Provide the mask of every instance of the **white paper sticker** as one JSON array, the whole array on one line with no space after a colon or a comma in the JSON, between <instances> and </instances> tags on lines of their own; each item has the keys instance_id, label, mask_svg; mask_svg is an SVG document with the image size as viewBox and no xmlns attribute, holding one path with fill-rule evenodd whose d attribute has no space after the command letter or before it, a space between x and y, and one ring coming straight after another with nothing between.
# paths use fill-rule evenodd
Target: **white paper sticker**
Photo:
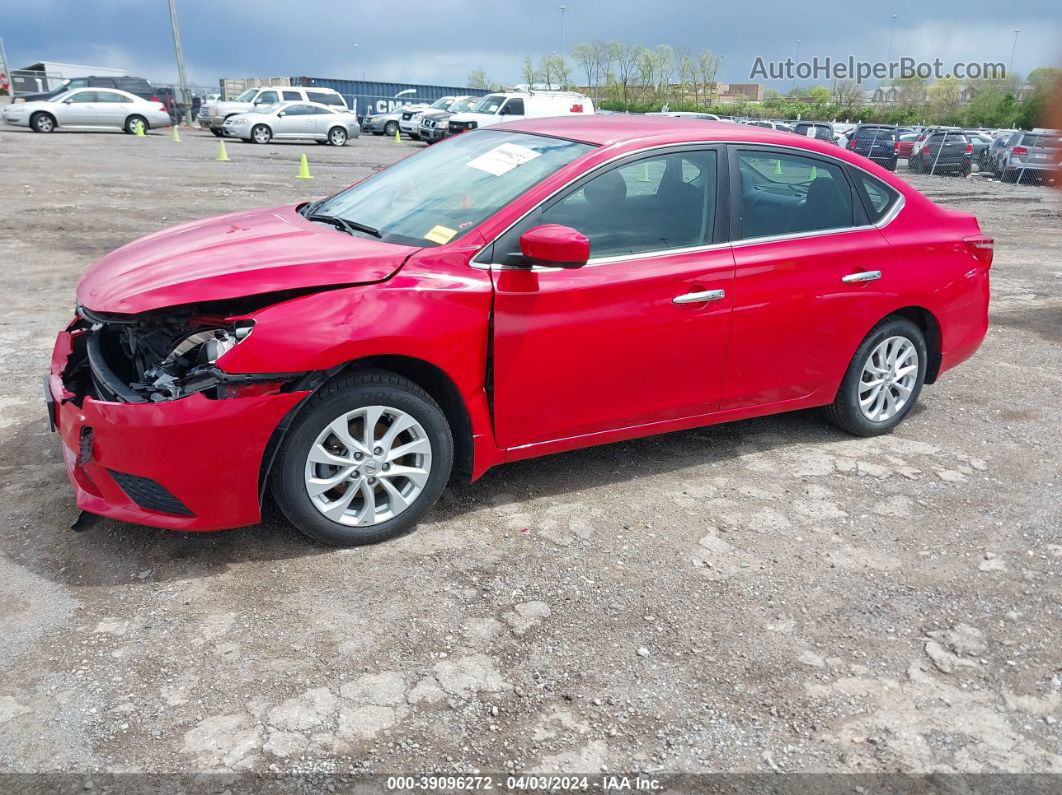
<instances>
[{"instance_id":1,"label":"white paper sticker","mask_svg":"<svg viewBox=\"0 0 1062 795\"><path fill-rule=\"evenodd\" d=\"M468 166L496 176L502 175L523 164L540 156L540 153L523 146L511 143L506 143L500 145L467 163Z\"/></svg>"}]
</instances>

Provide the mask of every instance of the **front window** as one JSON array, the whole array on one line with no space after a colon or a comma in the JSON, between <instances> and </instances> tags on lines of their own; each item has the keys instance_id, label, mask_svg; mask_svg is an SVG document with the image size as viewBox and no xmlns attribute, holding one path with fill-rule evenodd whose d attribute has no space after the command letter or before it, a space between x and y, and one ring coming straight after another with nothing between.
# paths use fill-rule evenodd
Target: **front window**
<instances>
[{"instance_id":1,"label":"front window","mask_svg":"<svg viewBox=\"0 0 1062 795\"><path fill-rule=\"evenodd\" d=\"M381 239L388 242L431 247L457 239L533 186L592 149L590 145L550 137L485 130L462 135L444 145L424 149L312 208L311 213L330 215L377 230Z\"/></svg>"},{"instance_id":2,"label":"front window","mask_svg":"<svg viewBox=\"0 0 1062 795\"><path fill-rule=\"evenodd\" d=\"M277 103L279 100L278 91L265 91L260 94L254 104L271 105Z\"/></svg>"},{"instance_id":3,"label":"front window","mask_svg":"<svg viewBox=\"0 0 1062 795\"><path fill-rule=\"evenodd\" d=\"M484 97L472 108L472 112L492 115L497 113L505 101L504 95L491 94Z\"/></svg>"}]
</instances>

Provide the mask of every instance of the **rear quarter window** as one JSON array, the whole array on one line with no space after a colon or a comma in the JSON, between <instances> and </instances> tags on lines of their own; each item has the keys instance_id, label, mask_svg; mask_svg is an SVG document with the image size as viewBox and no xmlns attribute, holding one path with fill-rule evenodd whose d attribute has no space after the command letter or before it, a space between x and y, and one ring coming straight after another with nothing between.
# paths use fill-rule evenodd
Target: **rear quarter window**
<instances>
[{"instance_id":1,"label":"rear quarter window","mask_svg":"<svg viewBox=\"0 0 1062 795\"><path fill-rule=\"evenodd\" d=\"M877 223L888 214L899 199L900 195L896 190L874 177L858 169L852 169L855 183L868 215L872 223Z\"/></svg>"}]
</instances>

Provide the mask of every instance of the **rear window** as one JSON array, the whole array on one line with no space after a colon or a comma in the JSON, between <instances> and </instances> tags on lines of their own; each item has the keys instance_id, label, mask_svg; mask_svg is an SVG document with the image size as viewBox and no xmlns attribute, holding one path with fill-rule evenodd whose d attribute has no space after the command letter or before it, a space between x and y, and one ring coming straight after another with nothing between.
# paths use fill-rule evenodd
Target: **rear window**
<instances>
[{"instance_id":1,"label":"rear window","mask_svg":"<svg viewBox=\"0 0 1062 795\"><path fill-rule=\"evenodd\" d=\"M340 95L331 93L324 93L308 92L308 97L312 100L319 103L327 105L345 107L345 103Z\"/></svg>"},{"instance_id":2,"label":"rear window","mask_svg":"<svg viewBox=\"0 0 1062 795\"><path fill-rule=\"evenodd\" d=\"M1023 136L1021 144L1030 147L1038 147L1059 148L1061 144L1059 136L1055 136L1036 134L1028 134Z\"/></svg>"},{"instance_id":3,"label":"rear window","mask_svg":"<svg viewBox=\"0 0 1062 795\"><path fill-rule=\"evenodd\" d=\"M896 132L894 128L880 127L864 127L855 131L855 138L858 140L881 140L890 141L895 140Z\"/></svg>"}]
</instances>

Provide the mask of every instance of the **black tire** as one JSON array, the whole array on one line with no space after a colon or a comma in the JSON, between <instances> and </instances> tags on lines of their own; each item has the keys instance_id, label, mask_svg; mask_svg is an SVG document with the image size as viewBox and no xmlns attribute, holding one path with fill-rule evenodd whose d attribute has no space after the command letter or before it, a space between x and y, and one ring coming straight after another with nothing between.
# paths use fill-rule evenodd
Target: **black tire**
<instances>
[{"instance_id":1,"label":"black tire","mask_svg":"<svg viewBox=\"0 0 1062 795\"><path fill-rule=\"evenodd\" d=\"M30 124L31 128L36 132L41 133L48 133L52 132L56 129L57 125L55 118L50 113L42 112L38 112L31 117Z\"/></svg>"},{"instance_id":2,"label":"black tire","mask_svg":"<svg viewBox=\"0 0 1062 795\"><path fill-rule=\"evenodd\" d=\"M346 131L340 127L334 127L329 130L328 135L327 143L334 146L341 147L347 143L348 137Z\"/></svg>"},{"instance_id":3,"label":"black tire","mask_svg":"<svg viewBox=\"0 0 1062 795\"><path fill-rule=\"evenodd\" d=\"M279 448L270 478L271 491L282 512L299 530L321 543L338 546L354 546L381 542L410 531L439 498L449 479L454 453L452 434L444 414L435 401L422 389L411 381L388 371L365 370L338 378L324 385L309 401L299 413ZM304 479L307 457L320 432L331 422L345 413L365 406L385 406L400 410L414 418L424 429L431 444L431 470L423 489L410 506L393 518L372 526L358 527L345 525L327 518L311 502Z\"/></svg>"},{"instance_id":4,"label":"black tire","mask_svg":"<svg viewBox=\"0 0 1062 795\"><path fill-rule=\"evenodd\" d=\"M150 128L147 121L144 117L137 115L131 115L126 120L124 126L124 131L129 134L134 135L136 132L136 127L142 124L145 135Z\"/></svg>"},{"instance_id":5,"label":"black tire","mask_svg":"<svg viewBox=\"0 0 1062 795\"><path fill-rule=\"evenodd\" d=\"M414 141L419 141L420 139L420 135L416 133L409 133L409 138Z\"/></svg>"},{"instance_id":6,"label":"black tire","mask_svg":"<svg viewBox=\"0 0 1062 795\"><path fill-rule=\"evenodd\" d=\"M394 121L388 121L384 127L383 134L385 134L389 137L393 137L399 131L399 127L398 122Z\"/></svg>"},{"instance_id":7,"label":"black tire","mask_svg":"<svg viewBox=\"0 0 1062 795\"><path fill-rule=\"evenodd\" d=\"M224 132L220 129L208 128L213 135L220 138L224 136Z\"/></svg>"},{"instance_id":8,"label":"black tire","mask_svg":"<svg viewBox=\"0 0 1062 795\"><path fill-rule=\"evenodd\" d=\"M373 135L380 136L384 135L382 131L376 132L378 131L372 131Z\"/></svg>"},{"instance_id":9,"label":"black tire","mask_svg":"<svg viewBox=\"0 0 1062 795\"><path fill-rule=\"evenodd\" d=\"M268 144L272 138L272 131L266 124L258 124L253 126L250 132L250 140L252 143L263 144ZM262 137L262 141L258 139Z\"/></svg>"},{"instance_id":10,"label":"black tire","mask_svg":"<svg viewBox=\"0 0 1062 795\"><path fill-rule=\"evenodd\" d=\"M901 422L916 402L924 383L928 354L925 338L918 326L906 318L895 316L889 316L879 323L864 339L858 348L849 365L833 403L823 408L826 418L835 426L856 436L868 437L889 433ZM917 377L906 403L897 413L883 421L873 421L865 415L859 405L859 387L866 362L878 345L885 340L896 336L906 337L913 343L918 357L918 368Z\"/></svg>"}]
</instances>

